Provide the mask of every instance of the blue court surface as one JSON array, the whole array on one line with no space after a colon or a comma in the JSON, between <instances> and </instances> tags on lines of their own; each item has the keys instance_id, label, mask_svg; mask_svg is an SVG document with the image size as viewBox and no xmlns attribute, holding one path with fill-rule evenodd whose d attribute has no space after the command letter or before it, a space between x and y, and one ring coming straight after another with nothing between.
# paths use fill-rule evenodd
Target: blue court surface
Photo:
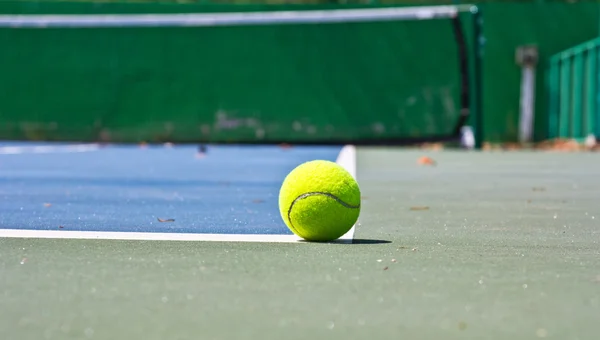
<instances>
[{"instance_id":1,"label":"blue court surface","mask_svg":"<svg viewBox=\"0 0 600 340\"><path fill-rule=\"evenodd\" d=\"M315 159L338 161L342 147L299 147L285 148L277 146L207 146L203 153L197 145L174 146L170 145L84 145L62 144L2 143L0 147L0 232L10 230L18 236L36 236L51 231L51 237L62 237L57 233L77 237L77 232L106 232L119 239L116 233L204 234L267 235L292 235L283 222L278 210L278 194L280 185L288 172L303 162Z\"/></svg>"}]
</instances>

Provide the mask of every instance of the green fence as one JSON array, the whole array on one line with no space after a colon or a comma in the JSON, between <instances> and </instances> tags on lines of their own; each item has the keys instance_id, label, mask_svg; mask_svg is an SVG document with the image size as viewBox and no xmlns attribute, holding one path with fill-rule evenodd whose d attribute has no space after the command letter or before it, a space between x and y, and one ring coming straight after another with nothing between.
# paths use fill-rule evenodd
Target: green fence
<instances>
[{"instance_id":1,"label":"green fence","mask_svg":"<svg viewBox=\"0 0 600 340\"><path fill-rule=\"evenodd\" d=\"M548 73L549 115L549 138L571 138L580 139L592 134L600 137L600 91L599 83L600 71L599 65L600 55L600 37L561 52L551 57Z\"/></svg>"}]
</instances>

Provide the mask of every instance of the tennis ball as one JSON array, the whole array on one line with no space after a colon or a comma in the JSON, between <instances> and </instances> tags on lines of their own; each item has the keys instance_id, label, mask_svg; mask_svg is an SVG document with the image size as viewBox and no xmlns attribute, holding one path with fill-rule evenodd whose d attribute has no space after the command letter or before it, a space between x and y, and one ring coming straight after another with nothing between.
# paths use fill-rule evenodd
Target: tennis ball
<instances>
[{"instance_id":1,"label":"tennis ball","mask_svg":"<svg viewBox=\"0 0 600 340\"><path fill-rule=\"evenodd\" d=\"M289 229L298 236L309 241L331 241L339 238L349 231L356 222L360 212L360 190L358 184L349 172L336 163L322 160L315 160L301 164L291 171L285 178L280 189L279 198L279 207L282 218Z\"/></svg>"}]
</instances>

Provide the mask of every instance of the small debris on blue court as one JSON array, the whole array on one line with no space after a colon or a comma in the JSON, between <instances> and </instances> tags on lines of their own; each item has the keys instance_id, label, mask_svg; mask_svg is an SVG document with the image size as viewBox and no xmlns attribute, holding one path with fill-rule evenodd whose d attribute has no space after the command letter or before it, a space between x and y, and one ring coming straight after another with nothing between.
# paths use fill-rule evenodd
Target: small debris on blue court
<instances>
[{"instance_id":1,"label":"small debris on blue court","mask_svg":"<svg viewBox=\"0 0 600 340\"><path fill-rule=\"evenodd\" d=\"M43 203L44 207L50 207L53 205L50 203L44 203L44 205Z\"/></svg>"},{"instance_id":2,"label":"small debris on blue court","mask_svg":"<svg viewBox=\"0 0 600 340\"><path fill-rule=\"evenodd\" d=\"M158 221L162 223L167 222L173 222L176 220L174 219L165 219L157 218Z\"/></svg>"},{"instance_id":3,"label":"small debris on blue court","mask_svg":"<svg viewBox=\"0 0 600 340\"><path fill-rule=\"evenodd\" d=\"M61 225L60 224L59 229L63 229L65 227Z\"/></svg>"},{"instance_id":4,"label":"small debris on blue court","mask_svg":"<svg viewBox=\"0 0 600 340\"><path fill-rule=\"evenodd\" d=\"M200 146L199 144L197 151L195 155L196 158L203 158L205 157L207 153L207 149L206 145L202 144Z\"/></svg>"},{"instance_id":5,"label":"small debris on blue court","mask_svg":"<svg viewBox=\"0 0 600 340\"><path fill-rule=\"evenodd\" d=\"M254 203L264 203L265 201L261 199L255 199L251 202Z\"/></svg>"}]
</instances>

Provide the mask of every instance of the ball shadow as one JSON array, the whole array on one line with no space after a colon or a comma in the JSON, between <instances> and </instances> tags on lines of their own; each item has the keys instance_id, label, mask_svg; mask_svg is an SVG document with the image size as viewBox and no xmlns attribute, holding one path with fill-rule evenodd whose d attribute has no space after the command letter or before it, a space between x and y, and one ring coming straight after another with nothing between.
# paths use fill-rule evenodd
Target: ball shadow
<instances>
[{"instance_id":1,"label":"ball shadow","mask_svg":"<svg viewBox=\"0 0 600 340\"><path fill-rule=\"evenodd\" d=\"M354 239L350 240L346 239L341 239L343 240L325 241L326 242L313 241L299 240L299 242L313 243L322 244L331 244L350 245L363 244L361 245L382 244L386 244L391 243L393 242L388 240L370 239Z\"/></svg>"},{"instance_id":2,"label":"ball shadow","mask_svg":"<svg viewBox=\"0 0 600 340\"><path fill-rule=\"evenodd\" d=\"M386 244L391 243L393 242L388 240L370 239L353 239L351 242L351 244Z\"/></svg>"}]
</instances>

